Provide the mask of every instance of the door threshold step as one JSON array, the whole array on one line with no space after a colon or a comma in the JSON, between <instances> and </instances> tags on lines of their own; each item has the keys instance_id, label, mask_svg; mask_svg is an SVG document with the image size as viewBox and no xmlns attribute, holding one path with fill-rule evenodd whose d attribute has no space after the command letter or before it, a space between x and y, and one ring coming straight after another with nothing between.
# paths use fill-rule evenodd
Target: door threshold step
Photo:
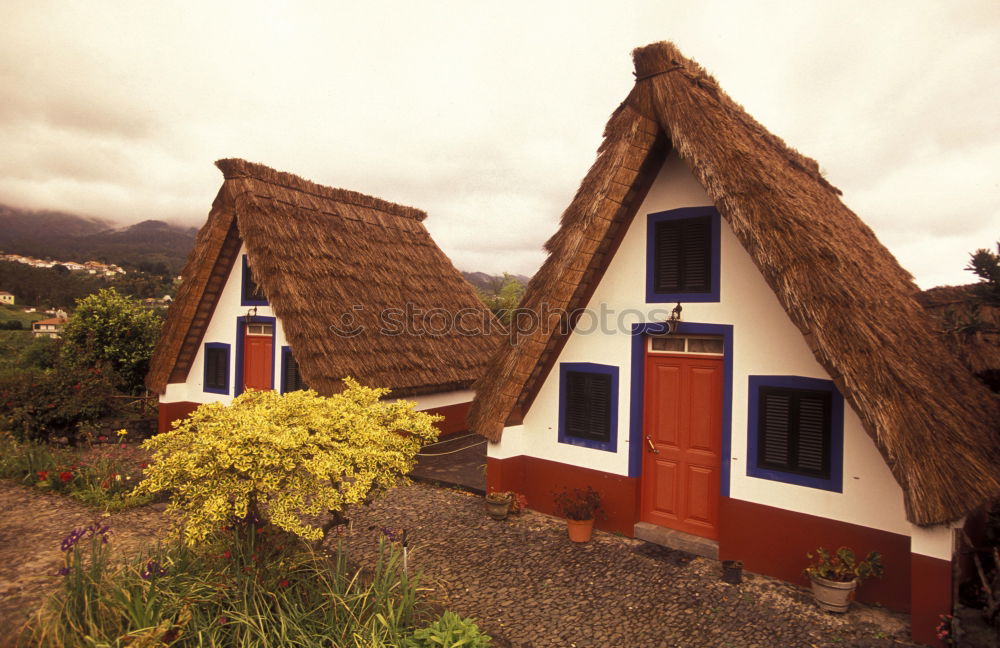
<instances>
[{"instance_id":1,"label":"door threshold step","mask_svg":"<svg viewBox=\"0 0 1000 648\"><path fill-rule=\"evenodd\" d=\"M672 549L680 550L688 553L718 561L719 549L717 541L687 533L663 527L647 522L639 522L634 525L634 536L639 539Z\"/></svg>"}]
</instances>

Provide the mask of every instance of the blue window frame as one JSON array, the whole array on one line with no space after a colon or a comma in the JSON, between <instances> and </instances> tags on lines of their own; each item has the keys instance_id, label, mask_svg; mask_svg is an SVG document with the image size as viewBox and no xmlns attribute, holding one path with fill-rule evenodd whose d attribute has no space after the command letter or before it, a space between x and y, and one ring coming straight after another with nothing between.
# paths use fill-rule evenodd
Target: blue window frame
<instances>
[{"instance_id":1,"label":"blue window frame","mask_svg":"<svg viewBox=\"0 0 1000 648\"><path fill-rule=\"evenodd\" d=\"M204 392L228 395L230 382L230 345L225 343L205 343L204 348L204 364L203 388Z\"/></svg>"},{"instance_id":2,"label":"blue window frame","mask_svg":"<svg viewBox=\"0 0 1000 648\"><path fill-rule=\"evenodd\" d=\"M714 206L677 209L650 214L647 218L646 298L648 303L679 302L720 302L720 217Z\"/></svg>"},{"instance_id":3,"label":"blue window frame","mask_svg":"<svg viewBox=\"0 0 1000 648\"><path fill-rule=\"evenodd\" d=\"M831 380L789 376L749 376L749 385L747 474L750 476L836 492L843 492L843 398Z\"/></svg>"},{"instance_id":4,"label":"blue window frame","mask_svg":"<svg viewBox=\"0 0 1000 648\"><path fill-rule=\"evenodd\" d=\"M253 275L249 267L247 259L247 255L243 254L242 259L241 303L244 306L259 306L268 304L266 297L261 288L254 279Z\"/></svg>"},{"instance_id":5,"label":"blue window frame","mask_svg":"<svg viewBox=\"0 0 1000 648\"><path fill-rule=\"evenodd\" d=\"M558 442L612 452L617 451L618 388L619 367L590 363L560 363L560 378L559 423Z\"/></svg>"},{"instance_id":6,"label":"blue window frame","mask_svg":"<svg viewBox=\"0 0 1000 648\"><path fill-rule=\"evenodd\" d=\"M298 364L289 346L282 346L281 353L282 366L281 373L281 381L280 388L282 393L293 391L308 389L308 387L302 378L299 369Z\"/></svg>"}]
</instances>

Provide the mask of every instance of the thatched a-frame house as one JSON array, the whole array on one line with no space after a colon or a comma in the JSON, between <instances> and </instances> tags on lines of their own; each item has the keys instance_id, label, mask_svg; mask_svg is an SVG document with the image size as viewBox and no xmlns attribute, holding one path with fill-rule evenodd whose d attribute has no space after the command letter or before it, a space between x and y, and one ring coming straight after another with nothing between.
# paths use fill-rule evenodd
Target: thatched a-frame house
<instances>
[{"instance_id":1,"label":"thatched a-frame house","mask_svg":"<svg viewBox=\"0 0 1000 648\"><path fill-rule=\"evenodd\" d=\"M667 42L635 50L635 86L608 122L598 156L546 247L550 256L527 288L521 309L538 317L515 322L516 339L500 348L477 387L470 426L492 441L488 466L490 487L523 491L534 506L551 510L551 491L590 484L602 492L608 517L604 527L746 562L746 568L801 582L806 550L843 545L884 553L887 577L863 586L859 597L914 612L914 636L932 638L936 613L950 611L951 524L1000 492L997 402L932 334L911 277L820 173L817 163L790 148L726 95L711 76Z\"/></svg>"},{"instance_id":2,"label":"thatched a-frame house","mask_svg":"<svg viewBox=\"0 0 1000 648\"><path fill-rule=\"evenodd\" d=\"M494 319L423 226L424 212L353 192L318 185L293 175L236 159L217 161L225 179L182 274L182 282L152 360L146 386L161 397L161 429L203 402L227 401L248 387L288 391L304 384L326 395L340 390L347 375L366 385L393 388L393 395L414 398L422 409L432 409L447 416L444 428L464 427L463 417L472 396L470 385L480 377L496 342Z\"/></svg>"}]
</instances>

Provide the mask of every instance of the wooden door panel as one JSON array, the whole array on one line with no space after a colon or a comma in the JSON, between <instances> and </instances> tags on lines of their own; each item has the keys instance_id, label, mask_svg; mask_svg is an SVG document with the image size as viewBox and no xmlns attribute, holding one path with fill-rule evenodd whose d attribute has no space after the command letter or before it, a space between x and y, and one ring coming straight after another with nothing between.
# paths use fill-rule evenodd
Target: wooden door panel
<instances>
[{"instance_id":1,"label":"wooden door panel","mask_svg":"<svg viewBox=\"0 0 1000 648\"><path fill-rule=\"evenodd\" d=\"M690 521L702 524L713 524L712 506L717 488L718 475L715 470L701 466L688 466L686 476L688 499L687 514L686 518Z\"/></svg>"},{"instance_id":2,"label":"wooden door panel","mask_svg":"<svg viewBox=\"0 0 1000 648\"><path fill-rule=\"evenodd\" d=\"M705 451L714 455L718 452L717 416L713 415L712 408L715 402L714 393L716 378L716 373L713 368L691 367L688 373L689 381L689 390L687 404L691 409L688 420L689 427L688 448Z\"/></svg>"},{"instance_id":3,"label":"wooden door panel","mask_svg":"<svg viewBox=\"0 0 1000 648\"><path fill-rule=\"evenodd\" d=\"M656 463L656 472L657 472L654 509L658 515L674 519L678 518L678 506L679 480L680 476L677 464L671 461L660 461Z\"/></svg>"},{"instance_id":4,"label":"wooden door panel","mask_svg":"<svg viewBox=\"0 0 1000 648\"><path fill-rule=\"evenodd\" d=\"M663 445L673 449L680 449L678 433L681 415L680 406L680 387L682 376L678 367L656 367L654 398L663 405L653 412L654 420L652 437L655 444Z\"/></svg>"}]
</instances>

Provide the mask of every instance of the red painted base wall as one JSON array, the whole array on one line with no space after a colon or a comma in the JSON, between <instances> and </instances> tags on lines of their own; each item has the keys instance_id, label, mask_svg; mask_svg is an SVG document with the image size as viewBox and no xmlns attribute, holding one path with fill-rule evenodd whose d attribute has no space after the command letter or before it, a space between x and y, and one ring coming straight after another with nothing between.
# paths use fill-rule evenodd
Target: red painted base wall
<instances>
[{"instance_id":1,"label":"red painted base wall","mask_svg":"<svg viewBox=\"0 0 1000 648\"><path fill-rule=\"evenodd\" d=\"M466 402L452 405L424 410L426 413L444 416L444 420L435 424L440 433L439 438L442 439L467 431L468 429L466 419L472 402Z\"/></svg>"},{"instance_id":2,"label":"red painted base wall","mask_svg":"<svg viewBox=\"0 0 1000 648\"><path fill-rule=\"evenodd\" d=\"M937 638L936 628L942 614L950 614L952 610L952 566L950 561L942 560L918 554L911 554L912 584L911 635L917 641L935 646L944 646Z\"/></svg>"},{"instance_id":3,"label":"red painted base wall","mask_svg":"<svg viewBox=\"0 0 1000 648\"><path fill-rule=\"evenodd\" d=\"M861 557L875 550L882 554L885 576L864 581L857 591L857 599L869 603L878 603L892 609L905 612L910 610L910 537L902 535L725 497L720 502L720 560L742 560L749 571L770 575L805 587L810 583L802 571L808 562L806 555L821 546L832 552L841 546L849 546Z\"/></svg>"},{"instance_id":4,"label":"red painted base wall","mask_svg":"<svg viewBox=\"0 0 1000 648\"><path fill-rule=\"evenodd\" d=\"M514 490L527 496L529 508L555 516L554 494L566 488L583 488L590 485L601 494L602 504L606 517L596 519L596 528L632 537L634 524L638 517L638 479L630 478L522 455L504 460L487 458L487 488L495 490Z\"/></svg>"},{"instance_id":5,"label":"red painted base wall","mask_svg":"<svg viewBox=\"0 0 1000 648\"><path fill-rule=\"evenodd\" d=\"M164 403L159 403L158 410L158 433L162 433L167 431L171 428L171 424L175 421L186 417L201 405L200 403L187 402Z\"/></svg>"}]
</instances>

